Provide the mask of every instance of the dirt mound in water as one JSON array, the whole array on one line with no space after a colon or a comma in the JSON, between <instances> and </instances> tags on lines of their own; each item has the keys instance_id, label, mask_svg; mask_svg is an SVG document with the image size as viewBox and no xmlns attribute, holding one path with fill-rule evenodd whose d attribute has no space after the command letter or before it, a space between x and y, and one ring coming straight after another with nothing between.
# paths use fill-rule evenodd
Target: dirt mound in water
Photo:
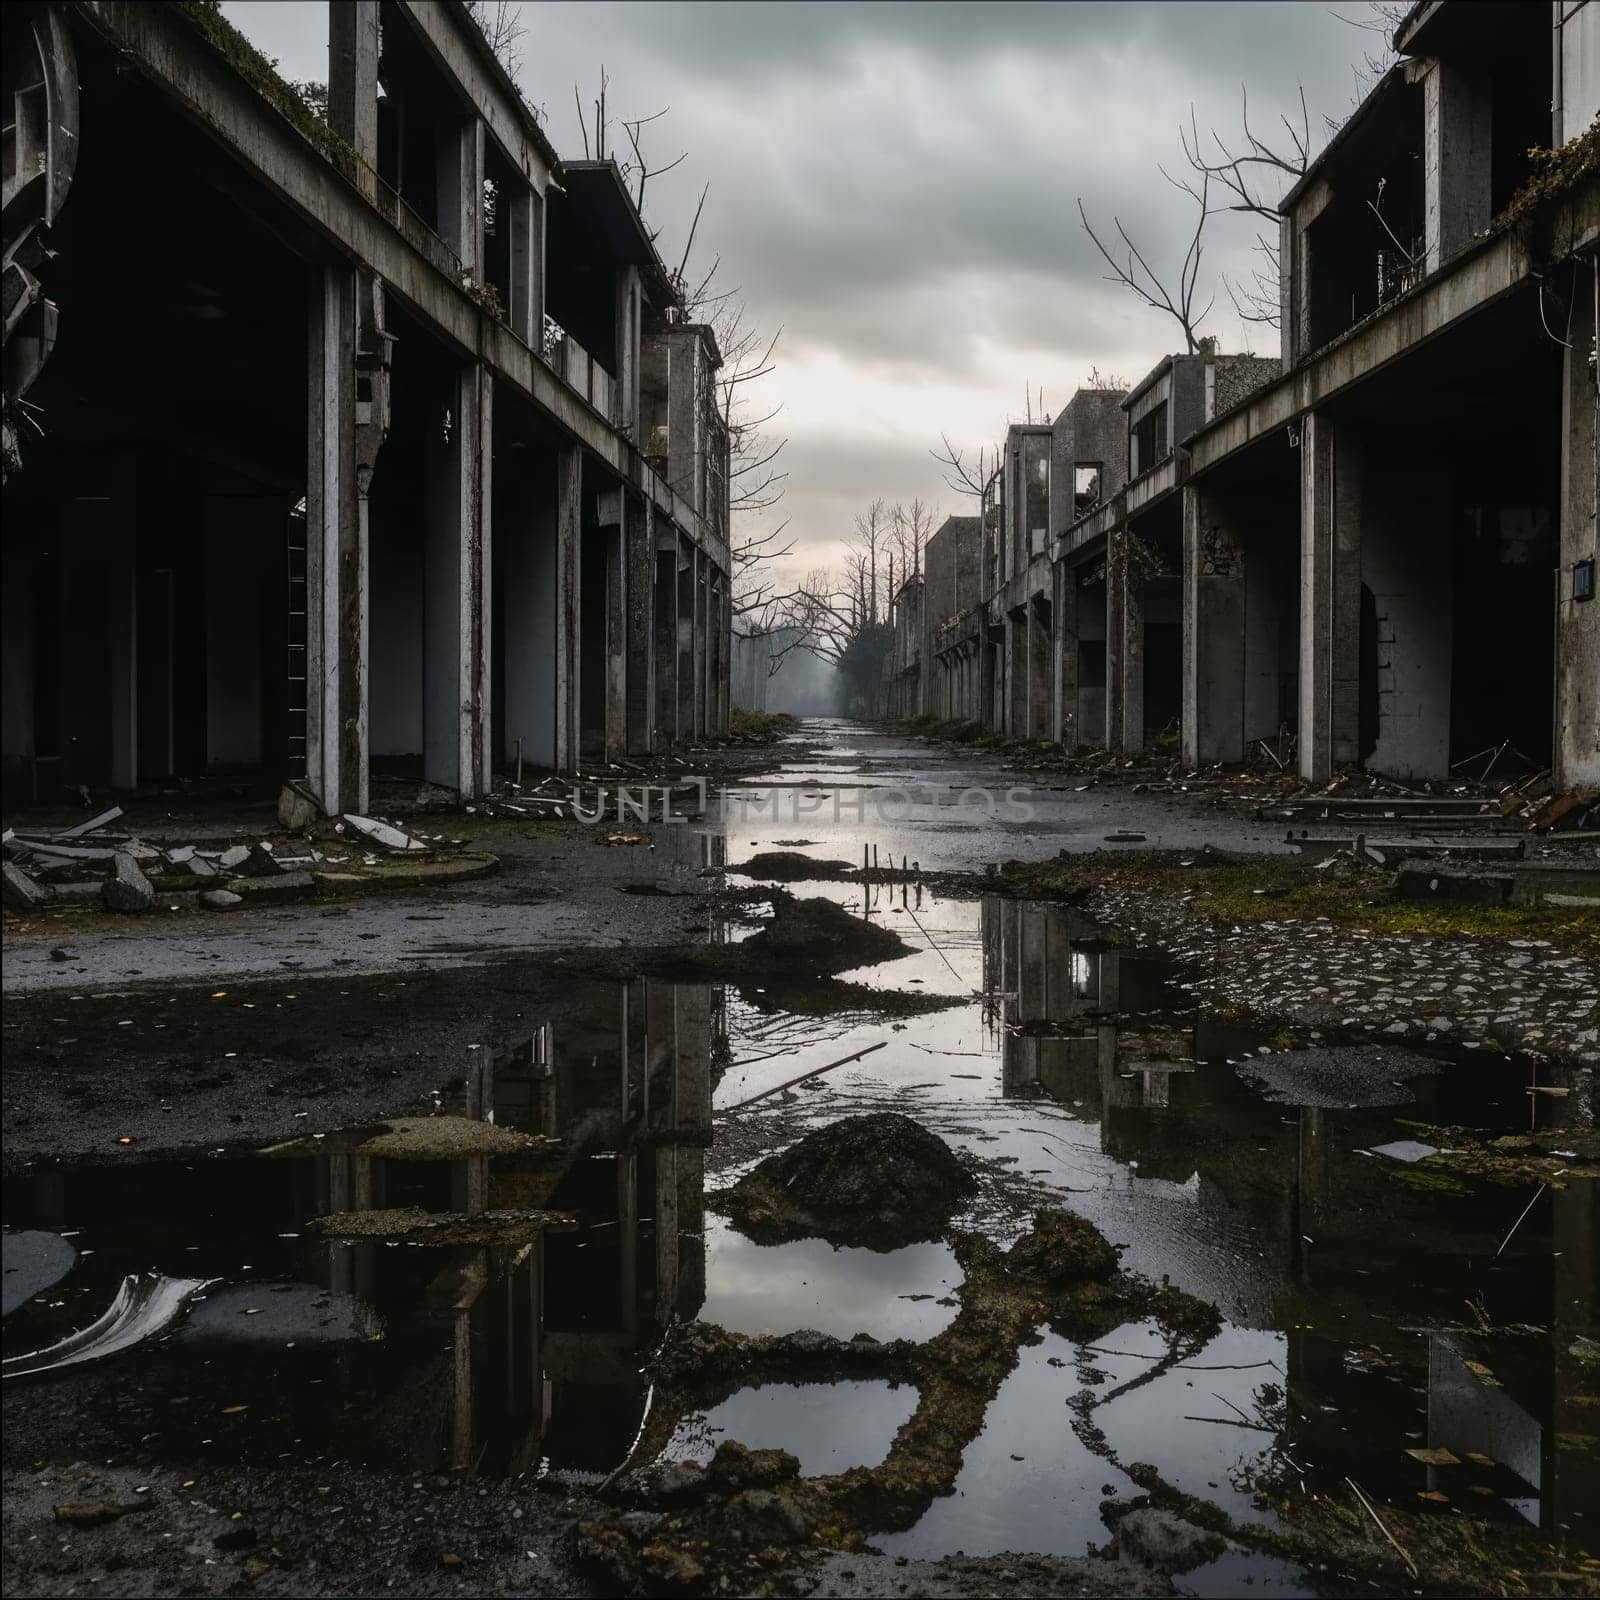
<instances>
[{"instance_id":1,"label":"dirt mound in water","mask_svg":"<svg viewBox=\"0 0 1600 1600\"><path fill-rule=\"evenodd\" d=\"M854 868L846 861L818 859L793 850L776 850L756 854L747 861L732 868L735 872L755 879L772 882L835 879L851 874Z\"/></svg>"},{"instance_id":2,"label":"dirt mound in water","mask_svg":"<svg viewBox=\"0 0 1600 1600\"><path fill-rule=\"evenodd\" d=\"M761 1242L820 1236L832 1243L884 1250L939 1236L951 1215L977 1187L971 1173L944 1142L910 1118L893 1112L849 1118L811 1133L794 1146L767 1159L722 1198L729 1215L745 1234Z\"/></svg>"},{"instance_id":3,"label":"dirt mound in water","mask_svg":"<svg viewBox=\"0 0 1600 1600\"><path fill-rule=\"evenodd\" d=\"M799 899L780 891L771 895L772 920L741 946L746 959L783 966L788 971L819 975L891 959L910 953L911 947L890 930L855 916L829 899Z\"/></svg>"}]
</instances>

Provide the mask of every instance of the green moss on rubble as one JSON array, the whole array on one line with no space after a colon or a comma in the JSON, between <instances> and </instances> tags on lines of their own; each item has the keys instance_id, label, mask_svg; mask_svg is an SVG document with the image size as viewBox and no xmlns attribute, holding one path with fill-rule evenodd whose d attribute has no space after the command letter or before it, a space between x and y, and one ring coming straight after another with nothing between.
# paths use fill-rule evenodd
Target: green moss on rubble
<instances>
[{"instance_id":1,"label":"green moss on rubble","mask_svg":"<svg viewBox=\"0 0 1600 1600\"><path fill-rule=\"evenodd\" d=\"M1326 919L1337 926L1385 934L1475 938L1540 938L1576 953L1600 957L1600 911L1568 906L1486 906L1420 903L1396 897L1395 874L1379 869L1340 865L1320 870L1307 858L1251 856L1230 860L1197 860L1174 851L1091 852L1038 863L1006 863L1004 879L1037 893L1075 897L1097 887L1148 891L1187 901L1193 911L1220 921L1243 922Z\"/></svg>"},{"instance_id":2,"label":"green moss on rubble","mask_svg":"<svg viewBox=\"0 0 1600 1600\"><path fill-rule=\"evenodd\" d=\"M957 1315L943 1331L925 1343L817 1340L814 1336L752 1337L695 1324L677 1332L657 1366L658 1404L641 1446L658 1449L678 1417L748 1384L851 1375L883 1377L916 1385L919 1403L879 1464L823 1477L790 1479L762 1490L762 1523L736 1522L749 1496L719 1497L727 1485L707 1484L704 1499L619 1542L620 1522L600 1519L581 1530L585 1550L616 1576L664 1590L686 1561L699 1575L715 1574L729 1593L785 1559L785 1545L859 1549L869 1534L912 1525L934 1499L953 1491L967 1447L980 1431L991 1403L1022 1349L1046 1323L1076 1338L1097 1338L1132 1319L1151 1316L1167 1327L1180 1353L1198 1349L1220 1326L1217 1309L1171 1287L1159 1288L1117 1270L1117 1252L1090 1222L1064 1211L1041 1211L1032 1229L1007 1251L979 1235L958 1232L949 1237L963 1274Z\"/></svg>"},{"instance_id":3,"label":"green moss on rubble","mask_svg":"<svg viewBox=\"0 0 1600 1600\"><path fill-rule=\"evenodd\" d=\"M797 730L801 724L799 718L786 713L760 711L735 706L729 713L729 734L738 738L765 743L772 743Z\"/></svg>"}]
</instances>

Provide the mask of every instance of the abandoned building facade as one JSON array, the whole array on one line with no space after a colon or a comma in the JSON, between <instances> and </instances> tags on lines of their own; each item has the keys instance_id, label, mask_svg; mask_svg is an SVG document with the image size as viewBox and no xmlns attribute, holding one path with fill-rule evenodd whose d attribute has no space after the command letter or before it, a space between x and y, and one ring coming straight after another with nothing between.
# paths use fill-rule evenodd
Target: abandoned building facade
<instances>
[{"instance_id":1,"label":"abandoned building facade","mask_svg":"<svg viewBox=\"0 0 1600 1600\"><path fill-rule=\"evenodd\" d=\"M325 813L365 810L373 772L423 779L471 798L516 764L571 771L583 760L645 755L725 728L730 702L729 438L718 401L716 338L690 317L614 162L561 160L465 7L452 0L342 0L330 5L326 106L285 83L212 5L102 3L17 6L8 20L5 263L4 769L8 794L43 800L87 786L121 789L217 771L299 779Z\"/></svg>"},{"instance_id":2,"label":"abandoned building facade","mask_svg":"<svg viewBox=\"0 0 1600 1600\"><path fill-rule=\"evenodd\" d=\"M921 642L895 650L892 706L1022 737L1134 753L1175 734L1188 765L1273 759L1320 783L1350 763L1400 778L1440 778L1477 751L1506 748L1568 790L1600 784L1600 605L1595 604L1597 248L1600 243L1600 3L1521 5L1432 0L1414 7L1394 35L1398 58L1281 202L1279 355L1222 355L1211 341L1163 360L1131 390L1080 389L1051 421L1011 425L977 517L951 519L927 549L927 583L913 604ZM971 592L942 574L973 572Z\"/></svg>"}]
</instances>

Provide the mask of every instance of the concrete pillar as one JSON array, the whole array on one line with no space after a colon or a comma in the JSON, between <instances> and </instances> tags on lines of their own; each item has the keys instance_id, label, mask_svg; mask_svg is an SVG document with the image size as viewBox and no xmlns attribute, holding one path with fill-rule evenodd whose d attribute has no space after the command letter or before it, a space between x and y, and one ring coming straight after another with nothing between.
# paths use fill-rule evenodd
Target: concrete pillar
<instances>
[{"instance_id":1,"label":"concrete pillar","mask_svg":"<svg viewBox=\"0 0 1600 1600\"><path fill-rule=\"evenodd\" d=\"M653 503L647 499L631 499L627 508L626 549L627 753L634 756L649 755L654 746L653 730L657 704L655 632L655 535Z\"/></svg>"},{"instance_id":2,"label":"concrete pillar","mask_svg":"<svg viewBox=\"0 0 1600 1600\"><path fill-rule=\"evenodd\" d=\"M366 673L368 625L368 527L365 512L365 489L374 461L357 462L356 368L358 279L349 267L334 266L314 269L308 289L308 446L306 542L306 779L327 814L366 810L368 803L368 711Z\"/></svg>"},{"instance_id":3,"label":"concrete pillar","mask_svg":"<svg viewBox=\"0 0 1600 1600\"><path fill-rule=\"evenodd\" d=\"M580 753L581 546L583 466L580 446L564 446L558 451L557 472L556 588L556 674L555 747L557 768L564 771L575 769Z\"/></svg>"},{"instance_id":4,"label":"concrete pillar","mask_svg":"<svg viewBox=\"0 0 1600 1600\"><path fill-rule=\"evenodd\" d=\"M1038 596L1030 601L1028 619L1028 736L1038 740L1053 738L1053 679L1052 608L1049 598Z\"/></svg>"},{"instance_id":5,"label":"concrete pillar","mask_svg":"<svg viewBox=\"0 0 1600 1600\"><path fill-rule=\"evenodd\" d=\"M505 200L510 240L510 302L507 309L511 330L537 351L541 348L543 317L544 199L530 187L519 186L516 193Z\"/></svg>"},{"instance_id":6,"label":"concrete pillar","mask_svg":"<svg viewBox=\"0 0 1600 1600\"><path fill-rule=\"evenodd\" d=\"M556 749L558 548L560 519L556 473L552 471L532 479L530 497L511 498L503 481L499 493L495 567L503 611L504 655L502 760L512 761L519 747L527 765L553 768L558 765Z\"/></svg>"},{"instance_id":7,"label":"concrete pillar","mask_svg":"<svg viewBox=\"0 0 1600 1600\"><path fill-rule=\"evenodd\" d=\"M654 659L654 737L657 750L668 747L677 741L679 692L678 677L678 576L677 535L670 522L663 529L664 544L658 537L654 551L654 612L652 644Z\"/></svg>"},{"instance_id":8,"label":"concrete pillar","mask_svg":"<svg viewBox=\"0 0 1600 1600\"><path fill-rule=\"evenodd\" d=\"M627 744L628 681L627 496L621 488L604 491L596 499L598 535L604 542L604 582L603 609L605 644L604 760L611 762L623 754Z\"/></svg>"},{"instance_id":9,"label":"concrete pillar","mask_svg":"<svg viewBox=\"0 0 1600 1600\"><path fill-rule=\"evenodd\" d=\"M426 779L472 797L486 788L491 754L488 748L489 665L488 606L492 437L492 378L478 364L462 364L452 385L449 429L432 434L426 447L423 506L423 754Z\"/></svg>"},{"instance_id":10,"label":"concrete pillar","mask_svg":"<svg viewBox=\"0 0 1600 1600\"><path fill-rule=\"evenodd\" d=\"M1491 218L1492 131L1493 100L1489 79L1465 72L1442 60L1429 61L1423 83L1424 111L1424 191L1426 267L1431 274L1487 229Z\"/></svg>"},{"instance_id":11,"label":"concrete pillar","mask_svg":"<svg viewBox=\"0 0 1600 1600\"><path fill-rule=\"evenodd\" d=\"M349 144L364 163L375 169L377 164L378 72L380 53L380 0L346 0L328 7L329 38L328 117L329 127Z\"/></svg>"},{"instance_id":12,"label":"concrete pillar","mask_svg":"<svg viewBox=\"0 0 1600 1600\"><path fill-rule=\"evenodd\" d=\"M1126 558L1120 543L1126 536L1125 530L1113 530L1108 537L1105 594L1105 632L1106 700L1105 737L1107 750L1119 752L1123 749L1127 654L1125 649L1126 587L1125 582Z\"/></svg>"},{"instance_id":13,"label":"concrete pillar","mask_svg":"<svg viewBox=\"0 0 1600 1600\"><path fill-rule=\"evenodd\" d=\"M1325 412L1308 413L1302 429L1301 463L1300 672L1299 761L1301 776L1312 782L1327 782L1337 765L1358 760L1361 536L1361 466L1359 438L1348 425L1336 434L1332 418Z\"/></svg>"},{"instance_id":14,"label":"concrete pillar","mask_svg":"<svg viewBox=\"0 0 1600 1600\"><path fill-rule=\"evenodd\" d=\"M695 735L695 672L694 627L696 607L696 557L694 548L679 536L676 540L677 598L677 667L676 671L678 698L676 738L681 742L692 740Z\"/></svg>"},{"instance_id":15,"label":"concrete pillar","mask_svg":"<svg viewBox=\"0 0 1600 1600\"><path fill-rule=\"evenodd\" d=\"M1560 532L1561 554L1557 576L1556 687L1553 770L1556 787L1562 791L1600 783L1600 598L1576 599L1585 569L1592 596L1600 554L1596 531L1597 471L1596 461L1597 393L1594 372L1588 361L1600 322L1600 269L1593 254L1576 264L1568 348L1563 357Z\"/></svg>"},{"instance_id":16,"label":"concrete pillar","mask_svg":"<svg viewBox=\"0 0 1600 1600\"><path fill-rule=\"evenodd\" d=\"M1144 587L1134 573L1132 562L1124 561L1117 577L1117 586L1121 591L1121 637L1116 650L1121 663L1120 677L1122 690L1120 748L1130 754L1141 752L1146 744L1145 714L1146 594Z\"/></svg>"},{"instance_id":17,"label":"concrete pillar","mask_svg":"<svg viewBox=\"0 0 1600 1600\"><path fill-rule=\"evenodd\" d=\"M1054 571L1054 588L1053 737L1071 751L1079 741L1078 718L1078 627L1077 604L1079 591L1076 570L1064 561L1056 564Z\"/></svg>"},{"instance_id":18,"label":"concrete pillar","mask_svg":"<svg viewBox=\"0 0 1600 1600\"><path fill-rule=\"evenodd\" d=\"M476 276L483 260L483 225L484 125L478 117L468 117L440 129L437 153L437 233L456 254L464 271Z\"/></svg>"},{"instance_id":19,"label":"concrete pillar","mask_svg":"<svg viewBox=\"0 0 1600 1600\"><path fill-rule=\"evenodd\" d=\"M694 605L692 638L693 702L692 728L695 739L704 738L707 732L707 642L710 590L708 561L698 547L692 547L692 561L694 576Z\"/></svg>"},{"instance_id":20,"label":"concrete pillar","mask_svg":"<svg viewBox=\"0 0 1600 1600\"><path fill-rule=\"evenodd\" d=\"M1240 701L1243 676L1244 606L1243 548L1237 529L1227 523L1224 503L1201 484L1192 481L1183 487L1183 657L1182 750L1184 762L1191 767L1243 759Z\"/></svg>"},{"instance_id":21,"label":"concrete pillar","mask_svg":"<svg viewBox=\"0 0 1600 1600\"><path fill-rule=\"evenodd\" d=\"M120 459L115 478L116 528L106 547L106 579L110 713L110 785L116 790L131 790L137 786L139 730L138 707L138 590L137 557L138 486L135 459L129 454Z\"/></svg>"},{"instance_id":22,"label":"concrete pillar","mask_svg":"<svg viewBox=\"0 0 1600 1600\"><path fill-rule=\"evenodd\" d=\"M1005 673L1005 700L1001 728L1013 737L1026 736L1028 696L1028 612L1026 606L1021 611L1008 614L1004 623L1006 656Z\"/></svg>"}]
</instances>

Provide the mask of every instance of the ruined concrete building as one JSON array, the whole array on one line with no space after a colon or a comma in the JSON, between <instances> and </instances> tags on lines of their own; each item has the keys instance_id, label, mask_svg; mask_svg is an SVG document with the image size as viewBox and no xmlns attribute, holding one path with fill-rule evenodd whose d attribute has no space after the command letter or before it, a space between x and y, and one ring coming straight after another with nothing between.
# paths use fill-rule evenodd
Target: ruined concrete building
<instances>
[{"instance_id":1,"label":"ruined concrete building","mask_svg":"<svg viewBox=\"0 0 1600 1600\"><path fill-rule=\"evenodd\" d=\"M207 3L13 6L6 49L5 312L4 766L7 789L23 799L219 771L302 779L325 811L365 810L372 772L416 776L473 797L510 763L567 770L583 759L646 754L726 727L729 666L729 441L716 398L717 341L689 319L615 164L561 160L465 7L450 0L347 0L330 6L326 107L305 99Z\"/></svg>"},{"instance_id":2,"label":"ruined concrete building","mask_svg":"<svg viewBox=\"0 0 1600 1600\"><path fill-rule=\"evenodd\" d=\"M1129 394L1081 389L1050 425L1012 426L982 510L981 591L950 616L930 602L922 658L940 686L926 709L1013 735L1136 752L1167 735L1191 764L1261 760L1263 744L1314 782L1353 762L1399 778L1440 778L1474 752L1506 748L1568 789L1600 784L1600 605L1596 605L1596 251L1600 229L1600 7L1555 0L1550 7L1434 0L1413 7L1394 35L1399 58L1283 200L1279 356L1220 355L1212 344L1162 360Z\"/></svg>"}]
</instances>

